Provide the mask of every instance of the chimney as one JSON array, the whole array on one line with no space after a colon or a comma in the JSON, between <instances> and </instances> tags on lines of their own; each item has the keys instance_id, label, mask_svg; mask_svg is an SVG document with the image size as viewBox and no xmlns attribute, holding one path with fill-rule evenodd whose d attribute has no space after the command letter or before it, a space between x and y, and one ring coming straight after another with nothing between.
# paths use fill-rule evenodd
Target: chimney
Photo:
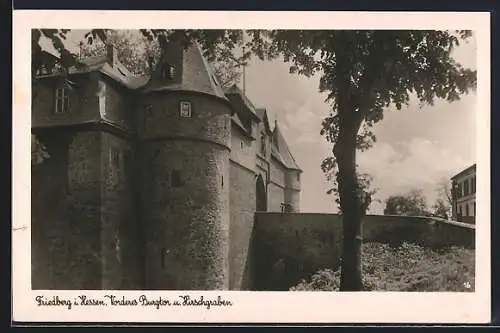
<instances>
[{"instance_id":1,"label":"chimney","mask_svg":"<svg viewBox=\"0 0 500 333\"><path fill-rule=\"evenodd\" d=\"M108 63L114 68L119 61L118 58L117 50L115 46L109 44L107 45L106 46L106 55Z\"/></svg>"}]
</instances>

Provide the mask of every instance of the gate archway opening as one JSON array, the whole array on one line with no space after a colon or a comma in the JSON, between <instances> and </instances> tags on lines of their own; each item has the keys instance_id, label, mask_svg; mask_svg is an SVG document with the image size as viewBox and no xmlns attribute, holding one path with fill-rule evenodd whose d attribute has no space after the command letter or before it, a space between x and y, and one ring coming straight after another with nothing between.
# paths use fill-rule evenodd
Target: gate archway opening
<instances>
[{"instance_id":1,"label":"gate archway opening","mask_svg":"<svg viewBox=\"0 0 500 333\"><path fill-rule=\"evenodd\" d=\"M267 211L267 196L264 181L261 174L257 177L256 184L256 211Z\"/></svg>"}]
</instances>

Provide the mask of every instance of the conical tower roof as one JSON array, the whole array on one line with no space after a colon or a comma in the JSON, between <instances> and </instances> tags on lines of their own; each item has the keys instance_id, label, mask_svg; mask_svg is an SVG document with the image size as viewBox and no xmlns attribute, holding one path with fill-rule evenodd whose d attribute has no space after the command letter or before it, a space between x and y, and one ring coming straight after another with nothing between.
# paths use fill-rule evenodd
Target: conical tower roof
<instances>
[{"instance_id":1,"label":"conical tower roof","mask_svg":"<svg viewBox=\"0 0 500 333\"><path fill-rule=\"evenodd\" d=\"M200 46L194 43L185 48L178 44L171 43L168 47L169 49L163 54L159 64L156 69L152 74L149 81L141 90L145 92L160 91L185 91L201 93L217 97L227 101L223 90L217 80L211 67L208 63L204 56ZM169 78L165 79L161 72L169 69L164 67L169 65L171 69Z\"/></svg>"}]
</instances>

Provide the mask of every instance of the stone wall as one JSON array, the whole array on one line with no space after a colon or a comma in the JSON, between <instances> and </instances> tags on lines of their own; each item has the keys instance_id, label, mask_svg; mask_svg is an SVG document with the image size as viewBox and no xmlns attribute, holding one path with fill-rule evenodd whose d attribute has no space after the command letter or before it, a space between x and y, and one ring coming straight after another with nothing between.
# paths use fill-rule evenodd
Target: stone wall
<instances>
[{"instance_id":1,"label":"stone wall","mask_svg":"<svg viewBox=\"0 0 500 333\"><path fill-rule=\"evenodd\" d=\"M253 290L286 290L300 280L323 268L336 269L339 263L341 252L341 241L342 227L341 216L334 214L284 213L264 213L258 212L256 216L252 248L254 272L252 286ZM440 247L456 245L474 249L475 231L474 226L461 223L456 223L434 218L375 215L370 215L365 217L363 224L363 237L365 242L382 242L397 246L406 241L432 247Z\"/></svg>"},{"instance_id":2,"label":"stone wall","mask_svg":"<svg viewBox=\"0 0 500 333\"><path fill-rule=\"evenodd\" d=\"M230 238L229 261L230 267L230 289L235 290L248 289L248 281L246 273L251 270L249 257L251 241L251 237L254 221L254 215L256 207L256 177L255 173L248 170L233 162L230 167Z\"/></svg>"},{"instance_id":3,"label":"stone wall","mask_svg":"<svg viewBox=\"0 0 500 333\"><path fill-rule=\"evenodd\" d=\"M146 230L146 289L215 289L228 287L229 201L229 151L215 144L185 141L169 141L152 141L143 148L143 186L141 191L143 200L142 212L143 226Z\"/></svg>"},{"instance_id":4,"label":"stone wall","mask_svg":"<svg viewBox=\"0 0 500 333\"><path fill-rule=\"evenodd\" d=\"M103 289L132 289L138 286L140 278L138 267L142 266L138 259L138 247L140 243L137 216L134 182L134 163L135 158L129 141L103 131L101 146L102 198L101 196L102 207L101 211L102 227L101 242L103 263L102 268ZM112 156L112 152L118 155Z\"/></svg>"},{"instance_id":5,"label":"stone wall","mask_svg":"<svg viewBox=\"0 0 500 333\"><path fill-rule=\"evenodd\" d=\"M47 147L50 157L41 164L33 167L32 176L32 239L36 248L32 252L32 281L34 289L101 289L101 275L101 186L100 182L101 170L100 160L101 132L84 132L73 134L56 129L39 133L39 140Z\"/></svg>"},{"instance_id":6,"label":"stone wall","mask_svg":"<svg viewBox=\"0 0 500 333\"><path fill-rule=\"evenodd\" d=\"M267 209L268 207L268 212L281 212L282 210L281 204L285 202L285 189L272 181L268 184L267 188L268 202Z\"/></svg>"}]
</instances>

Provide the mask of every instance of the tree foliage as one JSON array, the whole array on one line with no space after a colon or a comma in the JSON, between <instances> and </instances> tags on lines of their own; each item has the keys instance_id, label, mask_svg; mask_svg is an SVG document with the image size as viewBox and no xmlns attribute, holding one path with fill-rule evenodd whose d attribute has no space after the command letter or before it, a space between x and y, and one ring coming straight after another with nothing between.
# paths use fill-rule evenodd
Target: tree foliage
<instances>
[{"instance_id":1,"label":"tree foliage","mask_svg":"<svg viewBox=\"0 0 500 333\"><path fill-rule=\"evenodd\" d=\"M433 212L435 216L441 217L446 219L450 218L453 203L453 199L451 185L449 180L445 179L437 185L436 191L438 196L433 206Z\"/></svg>"},{"instance_id":2,"label":"tree foliage","mask_svg":"<svg viewBox=\"0 0 500 333\"><path fill-rule=\"evenodd\" d=\"M425 196L424 196L422 191L414 189L405 194L390 196L386 201L386 206L384 210L384 215L394 215L417 216L425 216L429 215Z\"/></svg>"},{"instance_id":3,"label":"tree foliage","mask_svg":"<svg viewBox=\"0 0 500 333\"><path fill-rule=\"evenodd\" d=\"M164 49L169 42L176 42L186 47L192 42L198 42L203 50L204 55L211 62L231 63L240 67L250 56L251 52L247 52L237 57L233 51L237 48L243 46L243 31L239 30L179 30L157 29L140 29L138 34L128 31L116 31L108 29L94 29L85 34L85 42L80 43L80 49L84 52L104 52L98 45L111 44L116 45L120 50L124 64L129 65L140 73L156 61L160 50ZM78 64L79 53L68 49L64 42L70 30L66 29L32 29L32 77L45 61L40 42L42 38L47 39L59 54L59 62L65 68ZM151 57L144 65L138 56L143 53ZM140 49L146 46L146 50Z\"/></svg>"},{"instance_id":4,"label":"tree foliage","mask_svg":"<svg viewBox=\"0 0 500 333\"><path fill-rule=\"evenodd\" d=\"M161 54L161 50L157 40L149 40L143 35L137 31L129 30L108 30L106 33L106 43L99 39L91 44L87 43L81 42L78 57L83 58L93 56L102 56L106 54L106 45L113 45L116 49L120 60L133 74L140 75L149 74L157 65ZM211 66L218 81L222 87L229 87L239 82L241 74L239 68L241 65L235 57L228 57L224 58L219 53L219 59L212 59Z\"/></svg>"}]
</instances>

